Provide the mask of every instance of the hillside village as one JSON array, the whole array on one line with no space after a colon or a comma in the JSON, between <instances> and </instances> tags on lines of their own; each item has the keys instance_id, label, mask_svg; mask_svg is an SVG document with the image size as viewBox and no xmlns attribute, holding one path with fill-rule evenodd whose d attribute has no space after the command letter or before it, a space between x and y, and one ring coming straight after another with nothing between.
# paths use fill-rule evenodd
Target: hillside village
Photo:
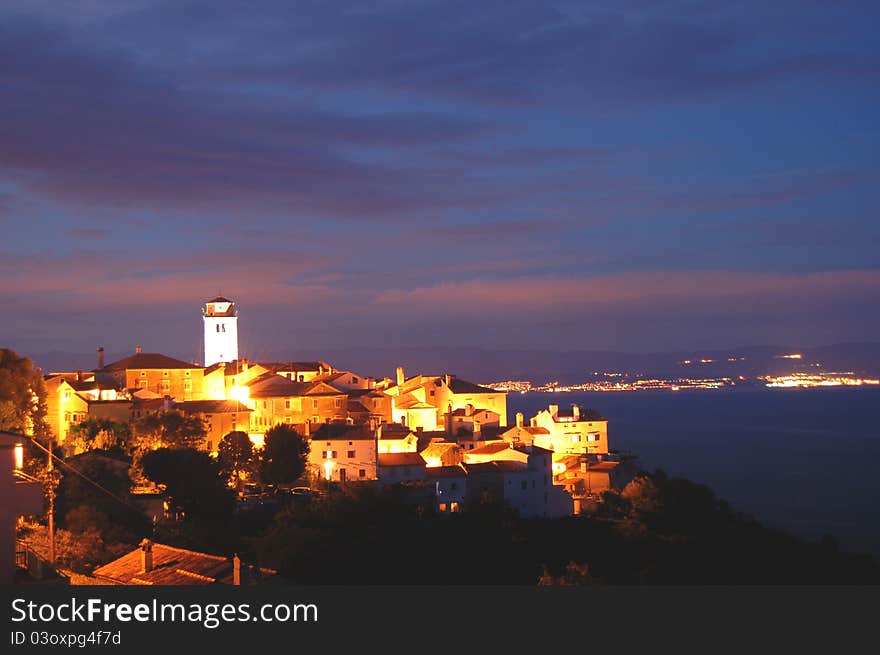
<instances>
[{"instance_id":1,"label":"hillside village","mask_svg":"<svg viewBox=\"0 0 880 655\"><path fill-rule=\"evenodd\" d=\"M552 405L527 419L520 413L508 424L507 392L481 386L447 373L409 375L399 366L395 378L375 379L319 361L255 362L239 355L236 303L220 296L203 304L205 362L199 364L137 349L131 356L105 363L103 347L97 349L95 370L52 372L46 375L48 426L69 457L78 453L74 426L97 418L126 423L173 411L203 420L207 433L200 448L215 455L221 439L231 432L244 431L258 449L267 430L279 424L290 425L310 440L309 477L335 483L374 481L380 485L417 481L432 482L439 512L457 512L471 497L504 500L523 517L555 517L579 513L583 501L618 483L620 461L608 451L607 421L594 411Z\"/></svg>"}]
</instances>

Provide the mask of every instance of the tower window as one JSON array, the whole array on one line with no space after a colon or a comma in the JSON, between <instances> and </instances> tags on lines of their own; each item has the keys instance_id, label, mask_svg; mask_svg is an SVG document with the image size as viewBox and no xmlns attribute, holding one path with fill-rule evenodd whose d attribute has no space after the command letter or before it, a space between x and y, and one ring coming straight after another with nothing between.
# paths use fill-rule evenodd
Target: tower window
<instances>
[{"instance_id":1,"label":"tower window","mask_svg":"<svg viewBox=\"0 0 880 655\"><path fill-rule=\"evenodd\" d=\"M215 325L216 331L218 334L220 331L220 324Z\"/></svg>"}]
</instances>

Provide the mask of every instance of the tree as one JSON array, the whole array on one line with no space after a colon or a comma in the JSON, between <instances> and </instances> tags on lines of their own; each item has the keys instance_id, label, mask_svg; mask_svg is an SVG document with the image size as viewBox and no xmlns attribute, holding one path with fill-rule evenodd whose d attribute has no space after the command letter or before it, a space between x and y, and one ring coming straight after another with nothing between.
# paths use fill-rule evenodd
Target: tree
<instances>
[{"instance_id":1,"label":"tree","mask_svg":"<svg viewBox=\"0 0 880 655\"><path fill-rule=\"evenodd\" d=\"M263 484L275 484L292 482L300 477L304 473L310 448L308 441L293 428L288 425L282 424L269 429L265 435L263 448L260 452L259 461L259 475Z\"/></svg>"},{"instance_id":2,"label":"tree","mask_svg":"<svg viewBox=\"0 0 880 655\"><path fill-rule=\"evenodd\" d=\"M126 423L104 418L92 418L71 426L70 432L73 437L76 450L82 452L96 449L101 450L107 450L116 449L125 450L131 440L131 426Z\"/></svg>"},{"instance_id":3,"label":"tree","mask_svg":"<svg viewBox=\"0 0 880 655\"><path fill-rule=\"evenodd\" d=\"M243 474L251 470L254 458L253 444L247 434L241 431L233 431L224 436L218 444L218 450L217 461L225 478L237 486Z\"/></svg>"},{"instance_id":4,"label":"tree","mask_svg":"<svg viewBox=\"0 0 880 655\"><path fill-rule=\"evenodd\" d=\"M134 507L130 497L132 483L127 471L128 462L92 453L71 458L63 469L57 492L56 512L62 526L76 532L83 532L88 528L99 532L106 541L122 541L128 536L140 534L148 528L148 520L143 512Z\"/></svg>"},{"instance_id":5,"label":"tree","mask_svg":"<svg viewBox=\"0 0 880 655\"><path fill-rule=\"evenodd\" d=\"M45 420L46 412L46 389L42 378L30 359L19 356L14 350L2 348L0 352L0 430L30 434L46 442L49 435L48 425Z\"/></svg>"},{"instance_id":6,"label":"tree","mask_svg":"<svg viewBox=\"0 0 880 655\"><path fill-rule=\"evenodd\" d=\"M144 475L156 484L164 485L173 505L184 513L186 520L217 524L228 520L232 512L234 500L226 485L217 462L207 453L187 448L172 449L168 448L160 448L144 454L141 461Z\"/></svg>"},{"instance_id":7,"label":"tree","mask_svg":"<svg viewBox=\"0 0 880 655\"><path fill-rule=\"evenodd\" d=\"M204 422L200 417L188 416L178 411L170 411L159 414L149 415L141 419L134 424L134 432L137 448L141 450L149 450L159 448L199 448L203 443L207 435L207 429Z\"/></svg>"}]
</instances>

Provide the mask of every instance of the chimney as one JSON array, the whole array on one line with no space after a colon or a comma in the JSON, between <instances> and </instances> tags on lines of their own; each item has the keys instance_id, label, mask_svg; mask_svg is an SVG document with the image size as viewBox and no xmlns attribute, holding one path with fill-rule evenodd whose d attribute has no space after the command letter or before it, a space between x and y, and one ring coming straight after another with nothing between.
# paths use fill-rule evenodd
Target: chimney
<instances>
[{"instance_id":1,"label":"chimney","mask_svg":"<svg viewBox=\"0 0 880 655\"><path fill-rule=\"evenodd\" d=\"M97 369L104 369L104 349L102 346L98 346L96 350L97 356Z\"/></svg>"},{"instance_id":2,"label":"chimney","mask_svg":"<svg viewBox=\"0 0 880 655\"><path fill-rule=\"evenodd\" d=\"M237 553L233 556L233 585L237 586L241 586L241 562L239 557Z\"/></svg>"},{"instance_id":3,"label":"chimney","mask_svg":"<svg viewBox=\"0 0 880 655\"><path fill-rule=\"evenodd\" d=\"M83 371L78 369L76 372L76 379L78 382L82 382L83 378Z\"/></svg>"},{"instance_id":4,"label":"chimney","mask_svg":"<svg viewBox=\"0 0 880 655\"><path fill-rule=\"evenodd\" d=\"M384 424L380 424L376 429L376 439L380 439L382 435L383 425Z\"/></svg>"},{"instance_id":5,"label":"chimney","mask_svg":"<svg viewBox=\"0 0 880 655\"><path fill-rule=\"evenodd\" d=\"M402 366L398 366L396 370L396 377L397 385L399 386L403 384L405 380L404 369Z\"/></svg>"},{"instance_id":6,"label":"chimney","mask_svg":"<svg viewBox=\"0 0 880 655\"><path fill-rule=\"evenodd\" d=\"M572 414L575 421L578 421L580 418L580 413L579 406L576 404L572 404Z\"/></svg>"},{"instance_id":7,"label":"chimney","mask_svg":"<svg viewBox=\"0 0 880 655\"><path fill-rule=\"evenodd\" d=\"M142 352L142 347L139 345L138 344L135 348L135 354L141 354Z\"/></svg>"},{"instance_id":8,"label":"chimney","mask_svg":"<svg viewBox=\"0 0 880 655\"><path fill-rule=\"evenodd\" d=\"M473 436L475 440L481 438L481 424L479 420L474 420L473 425Z\"/></svg>"},{"instance_id":9,"label":"chimney","mask_svg":"<svg viewBox=\"0 0 880 655\"><path fill-rule=\"evenodd\" d=\"M472 404L468 403L465 408L465 416L469 417L473 415L474 411L474 407Z\"/></svg>"},{"instance_id":10,"label":"chimney","mask_svg":"<svg viewBox=\"0 0 880 655\"><path fill-rule=\"evenodd\" d=\"M149 539L143 539L139 545L141 552L141 573L146 573L153 570L153 556L152 552L153 544Z\"/></svg>"},{"instance_id":11,"label":"chimney","mask_svg":"<svg viewBox=\"0 0 880 655\"><path fill-rule=\"evenodd\" d=\"M173 401L171 397L166 395L163 400L163 411L170 412L173 408Z\"/></svg>"},{"instance_id":12,"label":"chimney","mask_svg":"<svg viewBox=\"0 0 880 655\"><path fill-rule=\"evenodd\" d=\"M451 436L453 431L452 428L453 424L452 413L453 411L451 403L448 403L447 411L445 414L445 431L448 436Z\"/></svg>"},{"instance_id":13,"label":"chimney","mask_svg":"<svg viewBox=\"0 0 880 655\"><path fill-rule=\"evenodd\" d=\"M559 408L558 405L552 404L548 406L549 412L552 417L555 418L557 417Z\"/></svg>"},{"instance_id":14,"label":"chimney","mask_svg":"<svg viewBox=\"0 0 880 655\"><path fill-rule=\"evenodd\" d=\"M516 425L518 428L522 428L524 424L524 416L522 412L517 412L516 415Z\"/></svg>"},{"instance_id":15,"label":"chimney","mask_svg":"<svg viewBox=\"0 0 880 655\"><path fill-rule=\"evenodd\" d=\"M249 366L249 360L245 358L244 357L241 361L241 368L242 372L246 372L248 370Z\"/></svg>"},{"instance_id":16,"label":"chimney","mask_svg":"<svg viewBox=\"0 0 880 655\"><path fill-rule=\"evenodd\" d=\"M451 382L451 377L453 377L449 374L446 374L444 377L446 386L449 387Z\"/></svg>"}]
</instances>

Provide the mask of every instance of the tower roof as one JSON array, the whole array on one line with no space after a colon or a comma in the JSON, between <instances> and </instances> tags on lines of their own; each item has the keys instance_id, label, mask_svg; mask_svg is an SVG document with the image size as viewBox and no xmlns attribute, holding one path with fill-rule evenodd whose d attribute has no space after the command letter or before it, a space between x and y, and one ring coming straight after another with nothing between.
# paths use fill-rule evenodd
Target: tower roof
<instances>
[{"instance_id":1,"label":"tower roof","mask_svg":"<svg viewBox=\"0 0 880 655\"><path fill-rule=\"evenodd\" d=\"M234 302L221 296L218 296L206 302L211 303L231 303Z\"/></svg>"}]
</instances>

